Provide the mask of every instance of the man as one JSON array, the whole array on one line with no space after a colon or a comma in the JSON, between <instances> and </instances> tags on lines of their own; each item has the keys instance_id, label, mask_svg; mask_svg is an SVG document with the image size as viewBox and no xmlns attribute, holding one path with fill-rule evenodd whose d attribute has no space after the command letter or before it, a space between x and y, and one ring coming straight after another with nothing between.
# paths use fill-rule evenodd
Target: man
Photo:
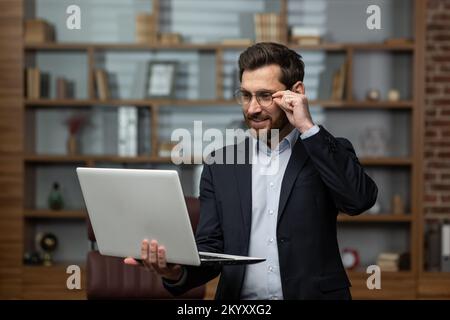
<instances>
[{"instance_id":1,"label":"man","mask_svg":"<svg viewBox=\"0 0 450 320\"><path fill-rule=\"evenodd\" d=\"M244 164L206 164L203 170L200 185L201 212L196 234L196 241L199 251L255 256L266 258L266 262L245 266L195 267L167 264L165 258L165 249L154 240L150 243L145 239L142 244L142 259L147 267L163 277L165 287L174 294L180 294L192 288L203 284L221 274L216 294L216 299L350 299L349 282L342 264L336 236L336 218L339 211L355 216L374 206L377 195L377 186L364 172L349 141L341 138L335 138L323 128L313 124L303 83L304 66L300 55L282 45L273 43L258 43L248 48L240 55L239 62L241 86L237 94L247 124L253 131L253 137L246 141L250 146L252 153ZM279 143L261 137L270 135L270 129L279 129ZM239 147L235 145L219 150L222 155L231 152L239 153ZM127 258L124 263L137 264L133 259Z\"/></svg>"}]
</instances>

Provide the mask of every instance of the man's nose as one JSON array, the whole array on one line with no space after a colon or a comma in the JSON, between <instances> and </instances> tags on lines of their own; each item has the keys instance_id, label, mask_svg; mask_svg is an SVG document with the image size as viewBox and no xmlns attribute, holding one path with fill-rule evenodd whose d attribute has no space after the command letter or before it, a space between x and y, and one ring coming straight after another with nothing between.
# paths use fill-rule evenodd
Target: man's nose
<instances>
[{"instance_id":1,"label":"man's nose","mask_svg":"<svg viewBox=\"0 0 450 320\"><path fill-rule=\"evenodd\" d=\"M252 96L252 98L249 104L248 109L248 113L251 114L256 114L261 113L262 110L261 107L258 102L255 96Z\"/></svg>"}]
</instances>

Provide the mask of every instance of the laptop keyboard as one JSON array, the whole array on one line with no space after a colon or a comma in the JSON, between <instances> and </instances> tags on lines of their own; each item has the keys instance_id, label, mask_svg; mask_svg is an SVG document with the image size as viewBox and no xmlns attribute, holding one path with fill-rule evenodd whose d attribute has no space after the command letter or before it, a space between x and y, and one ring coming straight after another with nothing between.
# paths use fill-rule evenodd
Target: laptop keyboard
<instances>
[{"instance_id":1,"label":"laptop keyboard","mask_svg":"<svg viewBox=\"0 0 450 320\"><path fill-rule=\"evenodd\" d=\"M217 260L235 260L231 258L220 257L205 255L199 254L200 259L208 260L212 261Z\"/></svg>"}]
</instances>

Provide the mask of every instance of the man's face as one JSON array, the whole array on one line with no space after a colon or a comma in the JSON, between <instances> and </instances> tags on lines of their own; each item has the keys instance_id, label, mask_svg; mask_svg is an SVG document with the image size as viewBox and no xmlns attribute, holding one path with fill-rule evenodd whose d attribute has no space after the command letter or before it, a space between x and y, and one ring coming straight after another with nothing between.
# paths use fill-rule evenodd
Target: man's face
<instances>
[{"instance_id":1,"label":"man's face","mask_svg":"<svg viewBox=\"0 0 450 320\"><path fill-rule=\"evenodd\" d=\"M289 122L283 110L272 101L268 106L261 106L258 102L255 96L252 96L250 103L242 105L244 117L248 127L254 129L259 136L267 134L269 138L271 129L278 129L281 131ZM269 65L253 70L246 70L243 72L241 86L241 92L245 92L250 95L254 95L260 93L266 93L266 97L280 90L286 90L286 88L279 80L282 71L278 65Z\"/></svg>"}]
</instances>

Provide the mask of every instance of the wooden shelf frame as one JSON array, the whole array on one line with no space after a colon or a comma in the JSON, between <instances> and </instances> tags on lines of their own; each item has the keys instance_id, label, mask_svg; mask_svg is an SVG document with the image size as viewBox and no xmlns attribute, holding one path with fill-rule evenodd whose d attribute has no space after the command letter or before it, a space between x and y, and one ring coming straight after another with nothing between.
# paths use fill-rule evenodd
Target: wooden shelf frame
<instances>
[{"instance_id":1,"label":"wooden shelf frame","mask_svg":"<svg viewBox=\"0 0 450 320\"><path fill-rule=\"evenodd\" d=\"M49 43L45 44L23 44L23 53L29 53L45 51L63 52L68 51L82 51L88 55L88 99L80 100L48 100L44 99L32 100L24 99L21 103L26 110L41 108L69 108L99 106L112 106L133 105L151 109L152 124L157 124L159 111L166 106L188 107L195 106L238 106L234 101L224 100L221 83L221 74L223 53L227 50L244 50L245 46L227 45L218 43L200 44L161 45L90 43ZM367 51L405 52L413 55L414 63L413 89L414 95L411 101L389 102L377 102L355 101L351 97L352 83L350 79L347 85L348 91L344 101L310 101L311 105L315 104L331 110L348 109L354 110L371 109L404 110L411 113L413 133L412 141L419 144L411 148L413 153L411 157L403 158L375 158L360 159L363 165L372 166L400 166L409 167L413 177L411 185L412 208L410 214L403 216L382 215L378 216L338 217L339 222L388 223L409 223L412 257L412 271L382 274L390 281L404 281L433 280L446 275L426 272L422 269L423 265L423 231L424 223L421 217L422 207L422 168L423 134L424 130L422 105L424 93L424 52L425 0L414 0L415 4L415 43L403 45L391 45L383 43L324 43L314 46L298 46L291 44L291 48L301 51L321 51L344 54L351 59L356 52ZM218 57L216 66L217 82L217 100L178 101L170 100L137 100L131 99L100 101L95 98L94 81L92 72L95 67L94 62L94 55L106 51L151 51L162 50L190 51L194 50L210 52ZM147 162L156 163L168 163L170 159L157 157L155 153L156 148L151 149L155 151L152 155L140 157L92 156L67 157L63 156L41 156L24 154L22 160L25 168L31 164L48 163L83 163L92 167L98 162L135 163ZM39 210L23 209L23 219L83 219L86 215L85 210L74 210L55 212L48 210ZM22 273L38 277L44 274L41 267L23 266ZM153 125L151 135L152 142L157 147L158 139L158 126ZM350 271L349 275L351 279L367 278L364 272ZM284 25L285 35L284 42L287 43L287 24ZM349 65L350 72L353 67L350 60ZM280 0L283 5L288 0ZM288 14L282 9L281 14Z\"/></svg>"}]
</instances>

